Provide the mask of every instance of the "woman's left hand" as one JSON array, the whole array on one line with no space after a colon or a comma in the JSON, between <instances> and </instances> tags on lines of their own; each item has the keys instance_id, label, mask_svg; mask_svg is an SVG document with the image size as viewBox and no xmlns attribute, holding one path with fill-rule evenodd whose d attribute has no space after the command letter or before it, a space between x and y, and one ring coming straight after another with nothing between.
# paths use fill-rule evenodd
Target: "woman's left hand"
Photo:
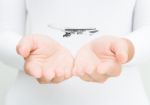
<instances>
[{"instance_id":1,"label":"woman's left hand","mask_svg":"<svg viewBox=\"0 0 150 105\"><path fill-rule=\"evenodd\" d=\"M74 75L78 76L82 79L86 81L97 82L103 82L107 80L107 78L112 77L118 76L121 72L121 65L131 60L134 54L134 48L132 43L127 39L120 38L116 37L108 36L104 36L94 40L81 48L78 52L77 57L76 55L75 62L73 72Z\"/></svg>"}]
</instances>

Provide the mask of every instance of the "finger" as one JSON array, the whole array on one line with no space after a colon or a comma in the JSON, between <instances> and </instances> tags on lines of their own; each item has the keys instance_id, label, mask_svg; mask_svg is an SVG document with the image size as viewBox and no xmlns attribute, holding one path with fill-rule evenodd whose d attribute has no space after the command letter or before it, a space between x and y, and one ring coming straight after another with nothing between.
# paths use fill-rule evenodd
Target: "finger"
<instances>
[{"instance_id":1,"label":"finger","mask_svg":"<svg viewBox=\"0 0 150 105\"><path fill-rule=\"evenodd\" d=\"M108 61L110 62L106 62L101 64L100 63L97 69L97 72L102 75L109 77L115 77L120 75L121 71L121 65L116 63L117 62L112 61Z\"/></svg>"},{"instance_id":2,"label":"finger","mask_svg":"<svg viewBox=\"0 0 150 105\"><path fill-rule=\"evenodd\" d=\"M64 72L66 73L64 73L65 79L68 79L72 77L72 68L65 68Z\"/></svg>"},{"instance_id":3,"label":"finger","mask_svg":"<svg viewBox=\"0 0 150 105\"><path fill-rule=\"evenodd\" d=\"M88 81L88 82L92 81L92 78L88 75L89 72L92 72L87 70L86 67L82 68L79 69L80 72L78 74L79 77L80 77L82 80ZM88 72L87 71L88 71Z\"/></svg>"},{"instance_id":4,"label":"finger","mask_svg":"<svg viewBox=\"0 0 150 105\"><path fill-rule=\"evenodd\" d=\"M73 74L76 76L80 76L80 77L84 75L84 71L83 67L81 67L75 66L73 70Z\"/></svg>"},{"instance_id":5,"label":"finger","mask_svg":"<svg viewBox=\"0 0 150 105\"><path fill-rule=\"evenodd\" d=\"M115 54L117 61L117 62L122 64L127 62L129 58L128 57L128 47L126 43L123 42L125 41L119 40L112 45L112 50Z\"/></svg>"},{"instance_id":6,"label":"finger","mask_svg":"<svg viewBox=\"0 0 150 105\"><path fill-rule=\"evenodd\" d=\"M25 36L20 42L17 47L17 53L25 58L29 56L30 52L35 49L35 44L34 46L33 38L30 36Z\"/></svg>"},{"instance_id":7,"label":"finger","mask_svg":"<svg viewBox=\"0 0 150 105\"><path fill-rule=\"evenodd\" d=\"M75 59L73 70L72 68L72 73L75 77L77 74L78 66L77 65L77 61Z\"/></svg>"},{"instance_id":8,"label":"finger","mask_svg":"<svg viewBox=\"0 0 150 105\"><path fill-rule=\"evenodd\" d=\"M88 76L93 79L91 79L93 82L97 82L102 83L106 81L107 77L103 75L98 73L97 70L97 68L93 66L89 66L86 68ZM89 72L88 73L88 71L89 71Z\"/></svg>"},{"instance_id":9,"label":"finger","mask_svg":"<svg viewBox=\"0 0 150 105\"><path fill-rule=\"evenodd\" d=\"M62 82L65 78L65 72L63 68L56 68L55 71L55 76L51 81L51 83L58 83Z\"/></svg>"},{"instance_id":10,"label":"finger","mask_svg":"<svg viewBox=\"0 0 150 105\"><path fill-rule=\"evenodd\" d=\"M72 73L75 77L77 74L77 68L75 66L72 70Z\"/></svg>"},{"instance_id":11,"label":"finger","mask_svg":"<svg viewBox=\"0 0 150 105\"><path fill-rule=\"evenodd\" d=\"M25 71L28 75L30 75L36 78L40 78L42 75L42 67L40 66L41 65L35 62L31 62L33 61L29 62L26 62L24 67Z\"/></svg>"},{"instance_id":12,"label":"finger","mask_svg":"<svg viewBox=\"0 0 150 105\"><path fill-rule=\"evenodd\" d=\"M73 60L68 63L67 64L65 68L64 66L65 78L66 79L68 79L72 77L73 75L73 71L72 73L73 69L73 67L74 63L73 65L74 61Z\"/></svg>"},{"instance_id":13,"label":"finger","mask_svg":"<svg viewBox=\"0 0 150 105\"><path fill-rule=\"evenodd\" d=\"M51 69L44 68L43 72L42 75L43 73L42 77L37 79L37 81L41 84L47 84L51 82L51 80L55 77L55 73L53 71L55 70L51 68Z\"/></svg>"},{"instance_id":14,"label":"finger","mask_svg":"<svg viewBox=\"0 0 150 105\"><path fill-rule=\"evenodd\" d=\"M51 82L49 80L44 78L45 77L40 77L42 78L38 78L37 81L41 84L49 84Z\"/></svg>"},{"instance_id":15,"label":"finger","mask_svg":"<svg viewBox=\"0 0 150 105\"><path fill-rule=\"evenodd\" d=\"M85 67L80 67L76 65L73 70L73 74L76 76L80 77L82 80L90 82L91 80L91 79L87 74L85 70L87 70L83 68Z\"/></svg>"},{"instance_id":16,"label":"finger","mask_svg":"<svg viewBox=\"0 0 150 105\"><path fill-rule=\"evenodd\" d=\"M55 76L55 73L53 68L47 69L49 68L47 68L43 70L43 76L45 79L46 80L50 82Z\"/></svg>"},{"instance_id":17,"label":"finger","mask_svg":"<svg viewBox=\"0 0 150 105\"><path fill-rule=\"evenodd\" d=\"M82 65L80 60L78 60L78 56L77 56L74 62L74 66L72 72L73 75L76 76L83 75L83 73L81 65Z\"/></svg>"},{"instance_id":18,"label":"finger","mask_svg":"<svg viewBox=\"0 0 150 105\"><path fill-rule=\"evenodd\" d=\"M87 74L84 75L79 77L83 80L89 82L93 81L93 79Z\"/></svg>"}]
</instances>

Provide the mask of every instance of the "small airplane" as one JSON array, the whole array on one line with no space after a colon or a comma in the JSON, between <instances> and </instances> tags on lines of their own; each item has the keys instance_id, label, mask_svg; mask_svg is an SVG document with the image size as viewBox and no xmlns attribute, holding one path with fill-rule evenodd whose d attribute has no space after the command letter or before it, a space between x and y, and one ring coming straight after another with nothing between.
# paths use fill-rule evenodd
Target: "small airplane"
<instances>
[{"instance_id":1,"label":"small airplane","mask_svg":"<svg viewBox=\"0 0 150 105\"><path fill-rule=\"evenodd\" d=\"M66 33L62 36L65 37L69 37L73 34L75 34L79 35L84 33L85 32L89 32L90 34L90 35L95 33L99 31L95 28L69 28L63 29L54 27L50 25L47 26L50 28L55 29Z\"/></svg>"},{"instance_id":2,"label":"small airplane","mask_svg":"<svg viewBox=\"0 0 150 105\"><path fill-rule=\"evenodd\" d=\"M93 34L99 31L95 28L79 29L69 28L68 28L66 29L65 30L65 35L64 33L63 37L67 37L71 36L71 35L76 33L77 35L82 34L84 34L82 33L87 31L91 34Z\"/></svg>"}]
</instances>

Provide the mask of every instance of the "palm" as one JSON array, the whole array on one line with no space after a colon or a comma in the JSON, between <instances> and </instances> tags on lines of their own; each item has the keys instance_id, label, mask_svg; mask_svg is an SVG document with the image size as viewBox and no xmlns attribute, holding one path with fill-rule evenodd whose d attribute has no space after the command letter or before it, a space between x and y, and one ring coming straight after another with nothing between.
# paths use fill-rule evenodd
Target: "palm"
<instances>
[{"instance_id":1,"label":"palm","mask_svg":"<svg viewBox=\"0 0 150 105\"><path fill-rule=\"evenodd\" d=\"M106 41L99 41L99 42L95 44L96 43L89 44L80 49L76 57L75 63L74 74L78 75L79 76L84 80L89 81L100 82L104 82L108 76L115 76L120 74L121 65L117 63L117 59L115 54L111 48L110 45L111 45L109 41L108 44ZM104 43L105 42L105 45Z\"/></svg>"},{"instance_id":2,"label":"palm","mask_svg":"<svg viewBox=\"0 0 150 105\"><path fill-rule=\"evenodd\" d=\"M40 36L36 36L32 38L33 40L32 49L30 52L29 56L25 57L25 69L26 73L31 75L37 78L42 83L51 83L49 82L55 83L60 82L70 77L71 77L71 71L73 64L73 59L70 53L67 49L63 47L55 41L49 38L50 37Z\"/></svg>"}]
</instances>

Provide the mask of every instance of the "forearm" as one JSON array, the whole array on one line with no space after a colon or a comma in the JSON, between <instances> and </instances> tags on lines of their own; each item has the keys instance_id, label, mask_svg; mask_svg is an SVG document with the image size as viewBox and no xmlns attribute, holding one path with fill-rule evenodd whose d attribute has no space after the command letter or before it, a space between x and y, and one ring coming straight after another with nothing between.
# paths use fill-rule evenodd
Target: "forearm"
<instances>
[{"instance_id":1,"label":"forearm","mask_svg":"<svg viewBox=\"0 0 150 105\"><path fill-rule=\"evenodd\" d=\"M138 65L142 64L149 63L150 59L150 55L149 57L150 51L150 0L137 0L135 7L135 9L133 13L133 33L132 31L129 35L128 34L126 38L128 38L133 44L135 49L135 53L133 58L129 64L134 64Z\"/></svg>"},{"instance_id":2,"label":"forearm","mask_svg":"<svg viewBox=\"0 0 150 105\"><path fill-rule=\"evenodd\" d=\"M18 55L16 51L16 47L18 43L22 36L16 33L12 32L4 32L0 33L1 36L0 41L0 60L4 63L8 65L16 68L21 69L23 68L23 62L24 62L22 58Z\"/></svg>"},{"instance_id":3,"label":"forearm","mask_svg":"<svg viewBox=\"0 0 150 105\"><path fill-rule=\"evenodd\" d=\"M136 65L148 63L146 62L150 61L150 55L149 57L150 51L150 45L149 47L150 43L150 26L145 26L141 28L134 31L124 38L130 39L129 40L133 43L134 49L135 51L134 56L130 63L131 64L135 64L133 65L137 64Z\"/></svg>"},{"instance_id":4,"label":"forearm","mask_svg":"<svg viewBox=\"0 0 150 105\"><path fill-rule=\"evenodd\" d=\"M25 28L26 12L25 1L23 0L0 0L0 59L3 63L7 64L16 68L22 69L23 67L23 59L19 56L17 54L16 50L16 46L19 41L24 33Z\"/></svg>"}]
</instances>

